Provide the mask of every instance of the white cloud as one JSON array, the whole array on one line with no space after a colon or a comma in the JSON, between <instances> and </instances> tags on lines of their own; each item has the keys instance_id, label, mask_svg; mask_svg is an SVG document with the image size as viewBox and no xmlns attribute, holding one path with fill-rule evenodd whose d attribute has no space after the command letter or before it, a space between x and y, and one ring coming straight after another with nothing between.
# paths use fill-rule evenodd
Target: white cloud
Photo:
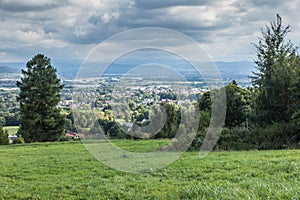
<instances>
[{"instance_id":1,"label":"white cloud","mask_svg":"<svg viewBox=\"0 0 300 200\"><path fill-rule=\"evenodd\" d=\"M48 52L54 56L69 58L73 56L81 58L85 57L87 51L100 42L116 33L133 28L148 26L170 28L189 35L204 45L211 56L216 60L230 60L251 59L255 53L250 43L257 41L261 28L271 20L275 19L276 12L281 14L285 24L291 24L292 28L291 37L296 44L300 44L300 24L297 20L300 16L299 12L300 4L298 0L281 1L237 0L189 0L185 1L173 0L162 1L158 0L133 1L125 0L84 0L30 0L26 1L16 0L0 0L1 27L0 32L0 62L9 58L18 60L27 58L29 54L37 51Z\"/></svg>"}]
</instances>

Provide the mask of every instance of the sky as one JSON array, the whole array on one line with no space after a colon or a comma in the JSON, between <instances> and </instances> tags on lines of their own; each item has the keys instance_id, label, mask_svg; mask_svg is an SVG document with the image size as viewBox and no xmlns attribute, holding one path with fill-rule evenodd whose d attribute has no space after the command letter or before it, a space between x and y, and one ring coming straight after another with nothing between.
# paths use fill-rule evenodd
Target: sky
<instances>
[{"instance_id":1,"label":"sky","mask_svg":"<svg viewBox=\"0 0 300 200\"><path fill-rule=\"evenodd\" d=\"M0 63L11 62L25 62L38 53L42 53L53 59L60 60L82 60L100 43L118 33L136 28L149 27L159 27L178 31L192 38L202 46L213 61L239 61L243 60L250 61L255 58L255 49L251 43L256 43L261 35L261 29L271 21L275 19L277 13L281 15L284 25L291 25L292 32L288 36L296 46L300 45L300 0L294 0L166 0L137 0L133 1L125 0L28 0L0 0Z\"/></svg>"}]
</instances>

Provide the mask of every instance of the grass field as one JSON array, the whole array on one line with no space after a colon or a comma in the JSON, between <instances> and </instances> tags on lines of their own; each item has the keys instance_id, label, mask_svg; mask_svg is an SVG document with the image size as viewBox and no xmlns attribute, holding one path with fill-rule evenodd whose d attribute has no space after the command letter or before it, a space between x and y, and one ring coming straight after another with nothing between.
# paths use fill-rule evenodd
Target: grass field
<instances>
[{"instance_id":1,"label":"grass field","mask_svg":"<svg viewBox=\"0 0 300 200\"><path fill-rule=\"evenodd\" d=\"M140 174L131 174L114 170L104 165L91 156L81 142L68 142L64 143L39 143L33 144L0 146L0 199L300 199L300 150L264 151L224 152L212 152L202 159L198 159L198 152L187 152L178 161L159 171ZM118 146L131 150L147 151L168 141L122 141L115 141Z\"/></svg>"},{"instance_id":2,"label":"grass field","mask_svg":"<svg viewBox=\"0 0 300 200\"><path fill-rule=\"evenodd\" d=\"M8 130L8 131L10 135L15 135L17 132L19 128L19 126L8 126L4 127L4 129Z\"/></svg>"}]
</instances>

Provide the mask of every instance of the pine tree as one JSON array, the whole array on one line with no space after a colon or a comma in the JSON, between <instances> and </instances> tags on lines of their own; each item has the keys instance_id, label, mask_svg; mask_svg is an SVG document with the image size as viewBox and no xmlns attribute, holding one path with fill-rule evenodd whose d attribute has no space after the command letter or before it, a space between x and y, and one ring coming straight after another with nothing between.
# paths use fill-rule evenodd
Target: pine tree
<instances>
[{"instance_id":1,"label":"pine tree","mask_svg":"<svg viewBox=\"0 0 300 200\"><path fill-rule=\"evenodd\" d=\"M275 22L271 22L270 26L266 26L266 32L262 31L263 36L259 41L259 43L253 45L256 47L257 55L255 62L257 66L257 70L252 78L253 84L258 88L258 94L256 100L256 109L257 121L266 125L276 122L285 122L291 119L294 102L293 95L289 89L292 83L292 79L295 68L297 68L296 62L297 58L297 48L290 41L286 41L286 37L290 30L289 26L286 27L282 25L282 19L278 14Z\"/></svg>"},{"instance_id":2,"label":"pine tree","mask_svg":"<svg viewBox=\"0 0 300 200\"><path fill-rule=\"evenodd\" d=\"M60 110L57 106L60 100L61 100L60 93L63 87L56 74L56 69L51 64L50 59L41 54L35 56L26 64L27 70L22 70L22 76L21 81L17 81L17 85L20 89L20 93L17 100L20 102L20 114L21 122L19 132L25 140L27 142L34 142L55 141L60 138L64 131L65 120Z\"/></svg>"}]
</instances>

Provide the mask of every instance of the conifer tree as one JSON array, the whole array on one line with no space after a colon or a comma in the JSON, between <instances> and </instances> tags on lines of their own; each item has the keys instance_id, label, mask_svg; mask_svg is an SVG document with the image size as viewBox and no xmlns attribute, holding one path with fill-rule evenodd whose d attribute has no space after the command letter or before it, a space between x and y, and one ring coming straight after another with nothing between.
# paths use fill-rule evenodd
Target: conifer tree
<instances>
[{"instance_id":1,"label":"conifer tree","mask_svg":"<svg viewBox=\"0 0 300 200\"><path fill-rule=\"evenodd\" d=\"M19 133L24 138L26 142L34 142L55 141L60 138L64 131L65 119L57 105L61 99L60 94L63 86L58 78L56 73L57 71L51 64L50 59L41 54L38 54L31 59L26 65L27 69L22 71L22 76L21 81L17 81L17 85L20 89L20 93L17 100L20 102L20 114L21 122L18 134Z\"/></svg>"},{"instance_id":2,"label":"conifer tree","mask_svg":"<svg viewBox=\"0 0 300 200\"><path fill-rule=\"evenodd\" d=\"M266 26L266 31L261 32L263 36L259 41L259 43L253 45L256 47L257 55L255 62L257 66L257 70L252 78L254 84L258 90L258 94L256 100L256 113L258 122L266 125L275 123L276 122L285 122L289 121L293 113L295 103L292 90L290 90L293 80L295 69L299 67L297 64L297 49L286 37L290 30L289 26L283 26L281 17L278 14L275 22L271 22L270 26Z\"/></svg>"}]
</instances>

